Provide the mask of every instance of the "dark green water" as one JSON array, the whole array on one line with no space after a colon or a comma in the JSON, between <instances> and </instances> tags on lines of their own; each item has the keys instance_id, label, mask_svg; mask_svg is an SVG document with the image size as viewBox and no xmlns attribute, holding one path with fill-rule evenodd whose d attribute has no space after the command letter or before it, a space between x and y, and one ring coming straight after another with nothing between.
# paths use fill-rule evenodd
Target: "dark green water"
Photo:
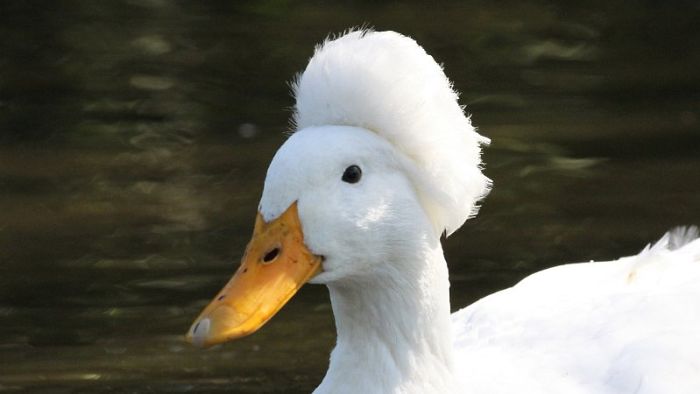
<instances>
[{"instance_id":1,"label":"dark green water","mask_svg":"<svg viewBox=\"0 0 700 394\"><path fill-rule=\"evenodd\" d=\"M479 215L444 244L451 267L454 310L515 282L531 272L564 262L605 259L633 253L674 225L700 222L700 2L653 2L594 1L584 6L559 6L546 2L472 2L443 4L344 2L333 5L287 1L235 2L192 2L165 0L95 2L86 0L48 2L0 1L0 392L310 392L322 378L334 339L333 321L325 288L309 285L269 324L254 336L207 351L192 349L181 338L195 316L233 272L250 234L267 163L283 140L292 103L286 83L303 68L315 44L331 33L362 24L400 31L417 39L447 70L480 131L494 141L486 153L487 173L496 182Z\"/></svg>"}]
</instances>

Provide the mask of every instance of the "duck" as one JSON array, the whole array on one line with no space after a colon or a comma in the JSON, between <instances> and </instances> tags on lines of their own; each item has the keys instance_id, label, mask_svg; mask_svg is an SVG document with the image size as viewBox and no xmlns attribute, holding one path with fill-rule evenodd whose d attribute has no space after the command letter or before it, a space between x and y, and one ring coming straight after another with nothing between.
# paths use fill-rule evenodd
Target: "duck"
<instances>
[{"instance_id":1,"label":"duck","mask_svg":"<svg viewBox=\"0 0 700 394\"><path fill-rule=\"evenodd\" d=\"M251 239L236 273L193 322L185 338L196 346L207 347L252 334L272 318L306 282L328 287L338 338L331 353L328 370L314 393L700 393L700 244L697 227L676 228L638 254L611 261L564 264L528 276L514 286L495 293L451 314L448 268L440 242L477 213L479 202L488 194L492 183L483 172L481 149L491 141L477 132L441 66L415 40L393 31L352 30L321 43L293 85L295 100L293 130L274 156L268 168Z\"/></svg>"}]
</instances>

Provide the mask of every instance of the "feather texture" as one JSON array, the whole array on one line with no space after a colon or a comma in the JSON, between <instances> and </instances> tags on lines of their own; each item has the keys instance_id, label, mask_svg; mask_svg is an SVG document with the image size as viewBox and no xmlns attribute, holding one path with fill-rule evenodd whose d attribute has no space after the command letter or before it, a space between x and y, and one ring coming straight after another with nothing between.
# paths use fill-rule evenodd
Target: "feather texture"
<instances>
[{"instance_id":1,"label":"feather texture","mask_svg":"<svg viewBox=\"0 0 700 394\"><path fill-rule=\"evenodd\" d=\"M294 85L296 103L294 120L298 129L316 126L339 125L360 127L374 132L387 140L414 163L415 167L410 176L423 205L438 232L446 231L448 235L460 227L466 219L476 213L476 202L488 193L490 181L481 171L480 145L488 143L488 139L476 133L457 100L458 96L442 69L414 40L394 32L363 31L354 31L318 46L305 71Z\"/></svg>"},{"instance_id":2,"label":"feather texture","mask_svg":"<svg viewBox=\"0 0 700 394\"><path fill-rule=\"evenodd\" d=\"M700 307L700 239L696 239L697 227L677 228L666 234L655 244L636 255L613 261L562 265L531 275L512 288L493 294L452 315L456 335L454 348L458 349L459 370L479 372L463 375L465 392L511 393L516 392L559 393L647 393L697 393L700 386ZM506 373L509 379L499 379Z\"/></svg>"}]
</instances>

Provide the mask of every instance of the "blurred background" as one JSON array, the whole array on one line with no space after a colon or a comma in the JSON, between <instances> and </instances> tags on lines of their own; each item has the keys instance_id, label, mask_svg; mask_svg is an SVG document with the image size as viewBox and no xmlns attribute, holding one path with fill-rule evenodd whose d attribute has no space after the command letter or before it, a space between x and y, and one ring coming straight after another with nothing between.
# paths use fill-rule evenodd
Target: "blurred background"
<instances>
[{"instance_id":1,"label":"blurred background","mask_svg":"<svg viewBox=\"0 0 700 394\"><path fill-rule=\"evenodd\" d=\"M444 243L452 277L452 302L456 310L535 271L561 263L613 258L637 252L675 225L700 223L700 3L696 1L590 1L574 6L543 1L401 2L206 1L147 0L87 1L0 1L0 392L309 392L321 381L335 334L326 288L308 285L257 335L207 351L193 349L182 340L192 320L233 272L251 233L266 167L284 137L293 104L288 83L305 65L315 45L329 35L360 24L398 31L417 39L446 69L479 131L494 141L485 154L486 172L495 183L479 215Z\"/></svg>"}]
</instances>

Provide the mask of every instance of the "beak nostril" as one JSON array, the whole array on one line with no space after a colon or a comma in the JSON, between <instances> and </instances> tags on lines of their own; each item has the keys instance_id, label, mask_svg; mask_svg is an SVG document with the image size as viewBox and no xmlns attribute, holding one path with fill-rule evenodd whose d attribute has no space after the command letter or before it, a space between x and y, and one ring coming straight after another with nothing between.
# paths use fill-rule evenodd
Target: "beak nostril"
<instances>
[{"instance_id":1,"label":"beak nostril","mask_svg":"<svg viewBox=\"0 0 700 394\"><path fill-rule=\"evenodd\" d=\"M264 255L263 259L263 263L270 263L275 260L278 255L279 255L280 249L279 247L275 247Z\"/></svg>"}]
</instances>

